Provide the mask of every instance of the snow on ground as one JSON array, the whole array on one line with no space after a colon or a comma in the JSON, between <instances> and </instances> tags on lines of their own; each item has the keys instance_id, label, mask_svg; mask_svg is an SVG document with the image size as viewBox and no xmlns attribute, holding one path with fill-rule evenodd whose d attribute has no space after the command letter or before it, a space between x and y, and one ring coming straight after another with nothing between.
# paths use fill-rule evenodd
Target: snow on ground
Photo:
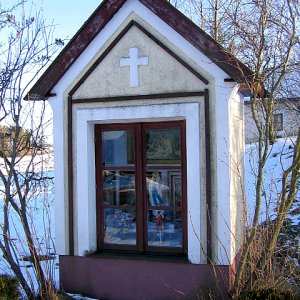
<instances>
[{"instance_id":1,"label":"snow on ground","mask_svg":"<svg viewBox=\"0 0 300 300\"><path fill-rule=\"evenodd\" d=\"M278 198L279 194L282 189L282 182L281 180L283 171L287 169L291 164L293 157L294 145L296 140L296 137L286 138L277 139L275 143L269 147L268 160L264 171L263 200L261 212L261 222L269 218L274 219L276 209L278 202ZM255 204L255 185L257 177L258 151L258 145L255 143L246 145L245 162L245 191L247 202L247 213L249 220L253 216ZM299 185L298 186L297 200L290 211L293 211L299 207L300 196ZM293 222L299 224L300 219L300 215L298 212L293 218Z\"/></svg>"},{"instance_id":2,"label":"snow on ground","mask_svg":"<svg viewBox=\"0 0 300 300\"><path fill-rule=\"evenodd\" d=\"M265 201L262 208L261 221L265 220L267 216L273 217L277 202L277 196L281 187L281 173L290 165L293 153L295 138L289 138L287 139L279 139L270 147L268 162L266 166L264 175L265 181L263 192L265 197ZM37 197L31 200L32 214L32 225L36 229L37 241L39 245L41 254L46 254L55 255L54 236L54 202L53 185L50 186ZM249 220L253 215L256 177L257 171L257 144L246 145L245 164L245 177L248 214ZM36 157L33 165L35 171L47 171L51 177L53 174L53 159L52 155ZM18 248L21 256L27 255L28 251L22 242L24 236L20 235L21 230L15 216L12 216L13 225L12 235L14 236L16 243L19 243ZM58 265L58 259L56 255L55 260L45 262L45 267L52 275L55 280L57 287L59 282ZM33 269L30 262L20 261L22 268L24 274L30 278L33 278ZM31 158L26 156L18 165L18 170L23 173ZM9 273L9 268L1 258L0 260L0 273ZM292 222L295 225L300 224L300 213L291 214ZM75 299L81 299L92 300L81 295L69 294ZM296 201L291 211L299 210L299 202ZM3 160L0 158L0 167L3 171ZM300 193L298 188L297 200L300 201ZM0 223L3 218L0 208ZM0 193L3 186L0 180ZM53 240L49 239L50 235Z\"/></svg>"},{"instance_id":3,"label":"snow on ground","mask_svg":"<svg viewBox=\"0 0 300 300\"><path fill-rule=\"evenodd\" d=\"M46 274L50 275L54 282L56 287L59 287L59 273L58 268L59 264L58 257L55 252L55 229L54 206L54 190L53 181L50 180L48 184L43 190L32 193L28 205L30 208L29 213L29 217L31 228L35 234L35 238L36 246L40 255L49 255L52 259L41 262ZM19 263L24 276L36 291L38 287L36 282L32 263L25 258L30 254L27 245L26 247L25 238L21 225L15 213L12 213L10 217L11 225L11 237L16 243L17 254L20 258ZM30 172L42 172L49 177L54 177L54 167L52 151L47 154L35 156L33 162L31 156L25 156L17 163L16 170L21 173ZM0 274L8 274L13 275L8 265L0 254ZM68 294L72 299L83 300L96 300L79 294ZM0 167L2 172L7 175L3 158L0 158ZM0 224L3 224L2 204L0 201ZM1 198L1 192L5 189L0 178L0 200Z\"/></svg>"},{"instance_id":4,"label":"snow on ground","mask_svg":"<svg viewBox=\"0 0 300 300\"><path fill-rule=\"evenodd\" d=\"M288 138L286 139L279 139L270 147L268 155L268 161L265 167L264 178L264 184L262 194L262 204L260 218L260 222L264 222L266 220L274 220L276 217L276 209L278 205L279 194L282 189L282 174L291 164L293 158L294 144L297 138ZM300 266L299 256L300 242L300 184L299 182L295 200L285 219L285 223L279 237L279 241L282 250L288 250L290 255L294 257L295 266ZM251 224L251 220L254 214L255 200L255 187L257 170L258 154L257 144L250 144L246 146L245 165L246 196L248 224Z\"/></svg>"},{"instance_id":5,"label":"snow on ground","mask_svg":"<svg viewBox=\"0 0 300 300\"><path fill-rule=\"evenodd\" d=\"M32 160L32 157L28 155L27 156L23 156L21 159L17 159L17 161L15 169L20 172L24 172L29 171L39 172L43 171L44 172L51 171L54 169L53 152L51 148L49 148L46 154L40 155L36 155ZM0 168L4 175L7 175L7 171L3 158L0 157Z\"/></svg>"}]
</instances>

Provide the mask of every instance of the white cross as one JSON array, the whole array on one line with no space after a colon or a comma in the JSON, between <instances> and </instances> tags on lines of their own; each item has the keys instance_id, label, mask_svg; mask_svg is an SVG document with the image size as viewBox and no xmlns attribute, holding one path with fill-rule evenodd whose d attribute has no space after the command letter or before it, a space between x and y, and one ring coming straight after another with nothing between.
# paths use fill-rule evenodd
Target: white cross
<instances>
[{"instance_id":1,"label":"white cross","mask_svg":"<svg viewBox=\"0 0 300 300\"><path fill-rule=\"evenodd\" d=\"M148 57L138 57L138 48L134 47L135 48L129 48L129 57L123 58L123 56L120 60L120 67L124 67L129 66L130 70L130 87L138 87L139 85L139 74L138 69L139 65L148 65Z\"/></svg>"}]
</instances>

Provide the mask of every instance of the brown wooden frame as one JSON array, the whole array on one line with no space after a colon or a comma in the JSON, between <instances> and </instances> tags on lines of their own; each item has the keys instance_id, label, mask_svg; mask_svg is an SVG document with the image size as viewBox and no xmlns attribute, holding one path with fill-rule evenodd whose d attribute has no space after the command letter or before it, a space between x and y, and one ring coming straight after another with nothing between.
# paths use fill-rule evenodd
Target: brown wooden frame
<instances>
[{"instance_id":1,"label":"brown wooden frame","mask_svg":"<svg viewBox=\"0 0 300 300\"><path fill-rule=\"evenodd\" d=\"M165 122L126 123L118 124L101 124L95 125L95 146L96 178L96 199L97 227L97 242L99 251L107 251L111 250L126 251L141 253L187 253L187 212L186 185L186 136L185 121L169 121ZM168 207L170 206L151 207L151 209L181 211L182 219L182 248L147 246L147 212L149 208L147 200L146 179L146 172L159 169L174 169L174 171L180 169L182 176L182 207ZM126 209L136 209L136 246L128 245L116 245L104 244L104 222L103 188L103 179L101 175L103 170L134 170L136 181L136 199L142 199L142 201L136 201L135 207L126 206ZM146 167L146 149L145 136L144 132L149 129L173 129L180 129L181 137L181 166L164 166L151 164L150 166ZM102 132L108 130L135 130L135 167L103 166L102 161Z\"/></svg>"}]
</instances>

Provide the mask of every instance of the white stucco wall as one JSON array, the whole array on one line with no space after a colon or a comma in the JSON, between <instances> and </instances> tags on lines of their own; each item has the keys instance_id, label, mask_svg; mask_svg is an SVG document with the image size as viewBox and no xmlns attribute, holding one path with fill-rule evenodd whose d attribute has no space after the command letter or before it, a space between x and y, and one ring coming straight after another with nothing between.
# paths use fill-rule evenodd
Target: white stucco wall
<instances>
[{"instance_id":1,"label":"white stucco wall","mask_svg":"<svg viewBox=\"0 0 300 300\"><path fill-rule=\"evenodd\" d=\"M59 254L67 254L69 245L68 240L68 196L67 177L68 177L66 161L67 161L67 149L66 145L67 131L65 102L62 99L62 95L50 98L48 100L51 106L53 113L53 138L54 160L54 166L55 206L55 238L56 252Z\"/></svg>"},{"instance_id":2,"label":"white stucco wall","mask_svg":"<svg viewBox=\"0 0 300 300\"><path fill-rule=\"evenodd\" d=\"M230 127L230 99L235 97L237 90L237 84L223 82L229 76L137 0L129 0L124 5L70 68L51 92L57 95L50 99L54 113L54 131L56 215L56 245L58 254L68 254L67 177L67 110L68 93L93 63L131 19L135 19L179 56L211 82L206 86L186 70L182 70L183 76L190 79L189 84L182 85L180 90L188 91L208 89L210 96L210 108L212 153L212 199L213 257L215 263L230 264L236 254L233 246L232 231L235 225L231 218L231 214L234 210L234 196L232 192L233 175L229 151L234 151L235 133ZM73 105L73 135L75 190L75 248L76 254L81 255L87 250L94 250L96 246L94 165L93 129L94 124L103 122L152 121L176 119L185 119L187 123L188 191L188 215L188 239L189 259L195 263L206 263L205 255L206 249L206 224L205 175L204 104L204 99L184 98L186 99L167 99L163 100L111 103ZM124 91L130 94L154 93L155 88L141 71L141 86L131 93L127 87L123 90L118 86L120 96ZM89 98L93 96L89 91L95 89L94 81L100 79L101 70L95 70L94 79L82 86L74 96L78 98ZM180 81L180 72L173 79L165 81L160 90L164 89L168 92L179 92L173 80ZM153 46L147 39L148 46L138 45L143 51L140 55L157 55L157 45ZM135 38L125 35L126 47L116 48L117 52L111 56L107 56L108 62L118 54L124 56L122 51L129 46ZM164 66L179 69L183 67L164 53L162 57L168 62ZM116 95L99 88L97 97ZM153 49L148 54L146 49ZM144 91L144 84L149 85Z\"/></svg>"},{"instance_id":3,"label":"white stucco wall","mask_svg":"<svg viewBox=\"0 0 300 300\"><path fill-rule=\"evenodd\" d=\"M212 256L214 263L224 265L229 263L233 263L238 251L239 237L242 235L237 233L244 229L238 227L241 223L240 218L244 218L240 213L239 208L241 204L239 174L235 172L237 166L236 161L239 161L241 172L243 172L243 155L244 151L243 130L243 114L239 104L243 97L238 92L239 86L235 83L224 83L224 77L216 75L215 88L213 91L213 98L211 108L211 116L212 120L211 125L212 150L212 175L213 179L212 200L212 245Z\"/></svg>"},{"instance_id":4,"label":"white stucco wall","mask_svg":"<svg viewBox=\"0 0 300 300\"><path fill-rule=\"evenodd\" d=\"M231 202L230 204L231 222L230 226L231 230L231 253L239 253L241 246L241 242L244 238L246 222L246 205L245 201L244 178L245 139L244 132L244 121L243 117L244 113L244 109L243 96L238 93L237 89L234 89L230 98L229 105L230 116L229 117L229 125L231 133L230 150L230 192Z\"/></svg>"}]
</instances>

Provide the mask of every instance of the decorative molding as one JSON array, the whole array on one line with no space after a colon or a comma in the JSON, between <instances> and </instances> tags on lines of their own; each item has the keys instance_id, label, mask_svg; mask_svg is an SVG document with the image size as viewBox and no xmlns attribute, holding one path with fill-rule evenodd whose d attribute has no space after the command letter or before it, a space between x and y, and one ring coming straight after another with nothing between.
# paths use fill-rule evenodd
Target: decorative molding
<instances>
[{"instance_id":1,"label":"decorative molding","mask_svg":"<svg viewBox=\"0 0 300 300\"><path fill-rule=\"evenodd\" d=\"M91 103L112 102L116 102L132 100L143 100L158 99L177 98L181 98L205 96L205 92L201 91L196 92L169 93L155 94L151 94L133 95L129 95L113 97L92 98L78 99L72 99L72 104Z\"/></svg>"},{"instance_id":2,"label":"decorative molding","mask_svg":"<svg viewBox=\"0 0 300 300\"><path fill-rule=\"evenodd\" d=\"M121 57L120 60L120 67L129 67L130 79L130 87L138 87L139 85L139 66L143 65L144 66L148 66L149 62L149 58L148 56L140 57L138 55L138 50L140 50L136 47L132 47L130 48L129 49L129 57Z\"/></svg>"}]
</instances>

